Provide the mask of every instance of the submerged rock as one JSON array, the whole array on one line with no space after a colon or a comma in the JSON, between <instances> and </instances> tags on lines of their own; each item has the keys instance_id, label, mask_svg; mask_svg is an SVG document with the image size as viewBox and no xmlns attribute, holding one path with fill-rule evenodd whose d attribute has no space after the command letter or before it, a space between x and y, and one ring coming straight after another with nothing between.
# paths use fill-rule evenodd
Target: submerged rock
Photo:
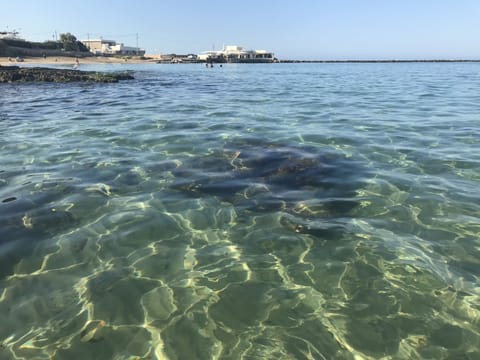
<instances>
[{"instance_id":1,"label":"submerged rock","mask_svg":"<svg viewBox=\"0 0 480 360\"><path fill-rule=\"evenodd\" d=\"M192 158L171 171L174 177L173 188L198 196L214 196L223 201L232 203L235 207L250 211L285 211L306 216L336 216L345 214L357 206L356 196L358 188L363 185L365 178L364 170L358 163L338 152L312 146L300 145L266 144L261 142L236 143L226 144L225 149L217 150L206 156ZM308 227L302 226L302 232Z\"/></svg>"},{"instance_id":2,"label":"submerged rock","mask_svg":"<svg viewBox=\"0 0 480 360\"><path fill-rule=\"evenodd\" d=\"M219 201L231 204L240 217L236 222L251 221L252 217L272 215L279 218L279 225L287 231L321 240L336 240L341 238L349 228L350 219L354 216L360 204L359 190L364 187L369 176L368 168L356 156L348 156L339 151L323 146L276 142L267 143L260 139L242 139L226 143L222 149L216 149L208 154L182 159L179 166L169 171L169 175L173 178L171 188L186 195L200 198L213 197Z\"/></svg>"},{"instance_id":3,"label":"submerged rock","mask_svg":"<svg viewBox=\"0 0 480 360\"><path fill-rule=\"evenodd\" d=\"M117 82L120 80L130 80L135 78L129 73L84 71L69 69L48 68L38 67L31 67L33 68L14 66L0 66L0 83L23 82L56 82L60 83L75 82L95 82L110 83Z\"/></svg>"},{"instance_id":4,"label":"submerged rock","mask_svg":"<svg viewBox=\"0 0 480 360\"><path fill-rule=\"evenodd\" d=\"M74 228L78 223L77 218L68 210L68 206L63 206L60 201L68 190L68 185L61 184L37 183L37 189L43 188L36 192L32 192L32 188L25 182L24 185L9 190L17 196L3 196L0 206L0 278L13 273L15 265L23 258L31 255L38 243Z\"/></svg>"}]
</instances>

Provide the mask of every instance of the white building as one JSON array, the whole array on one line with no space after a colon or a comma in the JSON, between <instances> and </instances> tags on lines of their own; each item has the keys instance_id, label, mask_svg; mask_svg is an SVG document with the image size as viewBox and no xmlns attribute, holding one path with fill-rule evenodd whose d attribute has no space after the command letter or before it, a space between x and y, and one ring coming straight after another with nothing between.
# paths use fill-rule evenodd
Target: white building
<instances>
[{"instance_id":1,"label":"white building","mask_svg":"<svg viewBox=\"0 0 480 360\"><path fill-rule=\"evenodd\" d=\"M204 52L198 56L198 61L213 62L243 63L270 63L275 61L274 54L271 52L264 50L247 50L240 46L232 45L224 46L223 50L215 51L208 51Z\"/></svg>"},{"instance_id":2,"label":"white building","mask_svg":"<svg viewBox=\"0 0 480 360\"><path fill-rule=\"evenodd\" d=\"M137 47L132 47L126 46L122 43L117 43L113 40L97 39L87 40L80 40L90 51L96 55L135 55L142 56L145 54L145 50Z\"/></svg>"}]
</instances>

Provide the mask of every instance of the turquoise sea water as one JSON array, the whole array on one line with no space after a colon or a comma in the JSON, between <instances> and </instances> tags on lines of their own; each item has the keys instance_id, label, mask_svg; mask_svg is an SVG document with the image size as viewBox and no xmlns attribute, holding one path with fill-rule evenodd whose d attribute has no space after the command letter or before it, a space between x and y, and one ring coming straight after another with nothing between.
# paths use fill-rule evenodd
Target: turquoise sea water
<instances>
[{"instance_id":1,"label":"turquoise sea water","mask_svg":"<svg viewBox=\"0 0 480 360\"><path fill-rule=\"evenodd\" d=\"M416 63L410 64L306 64L228 65L208 69L200 65L153 65L92 66L87 69L134 70L136 80L110 84L3 84L0 93L0 359L480 359L480 63Z\"/></svg>"}]
</instances>

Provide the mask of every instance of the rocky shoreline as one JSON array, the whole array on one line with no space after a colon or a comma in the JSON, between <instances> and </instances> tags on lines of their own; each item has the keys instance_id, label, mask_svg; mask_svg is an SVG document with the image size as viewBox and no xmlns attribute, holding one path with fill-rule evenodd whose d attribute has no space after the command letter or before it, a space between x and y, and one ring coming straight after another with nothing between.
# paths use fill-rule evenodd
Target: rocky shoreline
<instances>
[{"instance_id":1,"label":"rocky shoreline","mask_svg":"<svg viewBox=\"0 0 480 360\"><path fill-rule=\"evenodd\" d=\"M54 82L58 83L81 82L114 83L123 80L131 80L135 78L130 73L122 72L106 72L84 71L77 70L39 67L2 66L0 66L0 83L29 82Z\"/></svg>"}]
</instances>

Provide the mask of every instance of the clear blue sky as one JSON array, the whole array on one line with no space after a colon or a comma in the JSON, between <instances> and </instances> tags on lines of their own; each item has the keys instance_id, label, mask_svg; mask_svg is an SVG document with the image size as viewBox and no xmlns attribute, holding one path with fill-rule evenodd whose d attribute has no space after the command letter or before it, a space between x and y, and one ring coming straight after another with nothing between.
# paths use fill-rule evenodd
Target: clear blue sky
<instances>
[{"instance_id":1,"label":"clear blue sky","mask_svg":"<svg viewBox=\"0 0 480 360\"><path fill-rule=\"evenodd\" d=\"M385 59L480 58L480 0L238 0L138 0L134 1L104 0L1 0L0 31L18 29L26 40L38 41L51 40L54 33L70 32L80 39L102 37L136 47L136 33L141 47L145 48L148 53L198 53L227 45L242 45L250 48L271 50L281 59Z\"/></svg>"}]
</instances>

